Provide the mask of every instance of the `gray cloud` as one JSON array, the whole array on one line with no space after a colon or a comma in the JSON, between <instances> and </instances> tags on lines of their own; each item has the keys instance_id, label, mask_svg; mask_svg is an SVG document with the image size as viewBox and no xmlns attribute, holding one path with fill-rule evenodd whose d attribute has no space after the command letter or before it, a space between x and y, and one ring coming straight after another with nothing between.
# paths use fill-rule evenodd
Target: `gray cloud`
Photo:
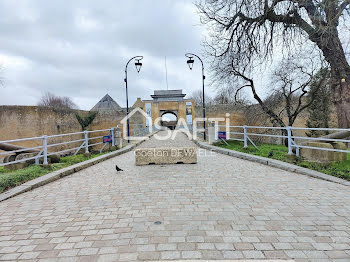
<instances>
[{"instance_id":1,"label":"gray cloud","mask_svg":"<svg viewBox=\"0 0 350 262\"><path fill-rule=\"evenodd\" d=\"M58 1L32 0L24 1L2 0L0 4L0 62L3 62L5 69L3 73L5 87L0 89L0 104L36 104L43 92L49 91L58 95L70 96L82 109L90 109L107 91L121 106L125 105L124 67L128 59L135 55L145 55L141 72L137 74L133 64L129 64L129 96L132 104L138 96L148 100L153 90L166 88L165 79L164 56L167 56L169 89L183 89L188 94L201 87L200 67L198 60L193 71L188 70L184 53L189 51L201 54L201 42L204 28L198 26L199 18L191 1L181 0L152 0L114 1L110 0L96 1Z\"/></svg>"}]
</instances>

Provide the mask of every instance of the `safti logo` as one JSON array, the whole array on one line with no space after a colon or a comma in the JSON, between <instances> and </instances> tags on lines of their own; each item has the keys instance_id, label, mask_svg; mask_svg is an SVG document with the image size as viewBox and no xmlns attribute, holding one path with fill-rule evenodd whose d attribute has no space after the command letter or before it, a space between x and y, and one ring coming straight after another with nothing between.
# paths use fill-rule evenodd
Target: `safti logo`
<instances>
[{"instance_id":1,"label":"safti logo","mask_svg":"<svg viewBox=\"0 0 350 262\"><path fill-rule=\"evenodd\" d=\"M154 138L158 140L166 140L170 139L174 140L177 132L171 132L171 130L161 125L162 118L160 117L156 118L154 122L153 122L151 117L144 111L140 108L135 108L125 117L120 121L123 126L123 139L128 140L144 140L149 138L146 136L127 136L127 122L134 114L139 113L143 115L146 119L146 123L149 123L148 129L149 133L152 133L153 127L157 130L162 130L167 131L167 134L162 133L162 135L154 134ZM193 120L193 124L190 129L185 119L179 118L175 129L185 133L191 141L192 139L196 140L198 137L198 133L202 133L205 131L202 125L204 121L209 121L215 128L215 139L218 139L218 132L219 122L225 122L226 130L230 124L230 120L229 118L230 114L226 114L226 118L196 118Z\"/></svg>"},{"instance_id":2,"label":"safti logo","mask_svg":"<svg viewBox=\"0 0 350 262\"><path fill-rule=\"evenodd\" d=\"M121 124L123 125L123 138L126 140L144 140L148 138L144 136L136 137L132 136L128 137L127 130L127 121L135 114L139 112L140 113L147 119L149 119L149 123L151 123L150 127L149 125L148 127L149 131L150 134L152 132L152 120L150 116L144 111L140 108L136 108L130 112L129 113L128 115L121 120Z\"/></svg>"}]
</instances>

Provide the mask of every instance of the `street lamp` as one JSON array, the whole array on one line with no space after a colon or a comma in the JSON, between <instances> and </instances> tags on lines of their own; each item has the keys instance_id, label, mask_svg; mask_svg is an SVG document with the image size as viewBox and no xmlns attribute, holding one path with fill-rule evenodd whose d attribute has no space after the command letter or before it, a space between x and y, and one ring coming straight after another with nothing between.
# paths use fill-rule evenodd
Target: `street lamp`
<instances>
[{"instance_id":1,"label":"street lamp","mask_svg":"<svg viewBox=\"0 0 350 262\"><path fill-rule=\"evenodd\" d=\"M128 116L129 112L128 97L128 92L127 75L127 68L130 62L134 59L136 60L135 65L137 72L139 73L141 69L142 65L143 64L139 61L143 59L143 56L134 56L136 57L132 57L127 63L125 69L125 77L124 81L126 85L126 100L127 110L126 114L127 118L127 127L128 143L130 142L129 139L130 134L129 127L129 120Z\"/></svg>"},{"instance_id":2,"label":"street lamp","mask_svg":"<svg viewBox=\"0 0 350 262\"><path fill-rule=\"evenodd\" d=\"M204 66L203 62L200 57L194 54L190 53L186 53L185 56L188 58L187 63L189 67L190 71L191 69L192 71L194 62L193 57L197 57L201 63L202 65L202 84L203 82L202 91L202 104L204 123L203 121L204 133L204 141L206 141L206 124L205 117L206 119L205 106L205 93L204 82L205 78L204 71Z\"/></svg>"}]
</instances>

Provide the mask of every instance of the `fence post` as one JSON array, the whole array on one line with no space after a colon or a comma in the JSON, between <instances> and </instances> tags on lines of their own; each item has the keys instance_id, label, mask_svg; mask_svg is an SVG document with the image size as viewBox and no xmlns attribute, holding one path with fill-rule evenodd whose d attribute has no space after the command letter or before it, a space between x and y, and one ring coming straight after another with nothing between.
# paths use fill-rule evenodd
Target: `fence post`
<instances>
[{"instance_id":1,"label":"fence post","mask_svg":"<svg viewBox=\"0 0 350 262\"><path fill-rule=\"evenodd\" d=\"M115 146L115 136L114 138L115 132L115 128L113 128L115 127L111 128L111 134L112 142L112 146Z\"/></svg>"},{"instance_id":2,"label":"fence post","mask_svg":"<svg viewBox=\"0 0 350 262\"><path fill-rule=\"evenodd\" d=\"M47 150L47 137L45 134L43 137L43 165L48 165Z\"/></svg>"},{"instance_id":3,"label":"fence post","mask_svg":"<svg viewBox=\"0 0 350 262\"><path fill-rule=\"evenodd\" d=\"M243 126L244 134L244 148L248 148L247 133L247 127L245 126Z\"/></svg>"},{"instance_id":4,"label":"fence post","mask_svg":"<svg viewBox=\"0 0 350 262\"><path fill-rule=\"evenodd\" d=\"M86 154L89 153L89 147L88 136L88 132L86 131L84 131L84 138L85 142L84 140L85 144L85 152Z\"/></svg>"},{"instance_id":5,"label":"fence post","mask_svg":"<svg viewBox=\"0 0 350 262\"><path fill-rule=\"evenodd\" d=\"M293 154L292 147L292 130L290 126L287 127L288 141L288 154L291 155Z\"/></svg>"}]
</instances>

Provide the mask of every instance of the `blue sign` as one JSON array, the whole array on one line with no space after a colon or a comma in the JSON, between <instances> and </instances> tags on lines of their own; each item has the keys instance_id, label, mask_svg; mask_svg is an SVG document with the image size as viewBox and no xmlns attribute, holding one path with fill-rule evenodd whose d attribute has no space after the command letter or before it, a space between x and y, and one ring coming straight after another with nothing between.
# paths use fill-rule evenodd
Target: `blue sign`
<instances>
[{"instance_id":1,"label":"blue sign","mask_svg":"<svg viewBox=\"0 0 350 262\"><path fill-rule=\"evenodd\" d=\"M218 131L218 138L221 139L225 139L226 141L226 132L224 131Z\"/></svg>"},{"instance_id":2,"label":"blue sign","mask_svg":"<svg viewBox=\"0 0 350 262\"><path fill-rule=\"evenodd\" d=\"M108 136L103 136L103 143L112 143L112 136L110 135L106 135Z\"/></svg>"}]
</instances>

